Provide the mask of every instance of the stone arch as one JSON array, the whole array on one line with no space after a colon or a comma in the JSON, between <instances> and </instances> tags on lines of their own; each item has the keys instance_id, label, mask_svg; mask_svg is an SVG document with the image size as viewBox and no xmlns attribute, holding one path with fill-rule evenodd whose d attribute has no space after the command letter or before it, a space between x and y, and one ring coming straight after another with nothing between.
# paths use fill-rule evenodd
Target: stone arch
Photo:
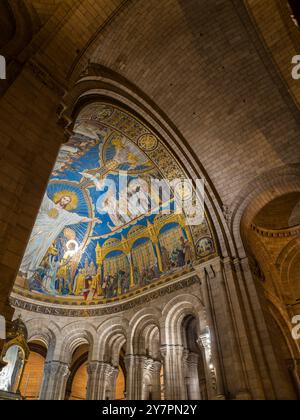
<instances>
[{"instance_id":1,"label":"stone arch","mask_svg":"<svg viewBox=\"0 0 300 420\"><path fill-rule=\"evenodd\" d=\"M26 325L28 332L28 342L34 341L35 340L39 340L44 343L44 344L48 349L55 339L55 334L53 334L51 330L46 326L42 320L30 319L32 320L26 321Z\"/></svg>"},{"instance_id":2,"label":"stone arch","mask_svg":"<svg viewBox=\"0 0 300 420\"><path fill-rule=\"evenodd\" d=\"M29 362L25 367L24 376L22 380L22 388L21 390L26 397L30 399L37 399L39 398L45 375L45 371L47 364L52 362L59 338L60 334L60 328L53 320L48 324L46 319L36 318L32 318L25 321L28 333L28 343L30 351L38 354L38 358L36 359L37 355L33 356L33 366L31 363L31 352L29 358ZM33 391L35 395L31 395Z\"/></svg>"},{"instance_id":3,"label":"stone arch","mask_svg":"<svg viewBox=\"0 0 300 420\"><path fill-rule=\"evenodd\" d=\"M245 259L244 263L248 265L247 256L251 272L245 285L251 298L256 295L259 305L254 314L256 318L261 311L261 322L258 329L264 328L273 352L273 361L276 366L286 388L288 398L294 398L291 386L291 379L288 375L284 360L287 356L287 351L282 352L274 334L276 328L282 332L284 323L286 328L291 328L289 324L292 317L293 308L289 307L291 295L286 288L289 282L287 278L289 271L290 264L293 258L293 251L289 254L290 260L284 261L286 255L285 248L293 250L291 242L295 236L299 236L297 226L292 227L286 221L291 213L287 207L291 204L291 210L296 205L300 190L300 172L298 163L274 169L259 176L245 188L236 201L235 210L231 219L231 228L236 241L240 258ZM277 390L277 382L272 378L276 392L282 393L283 389ZM282 319L278 324L278 320L278 313ZM277 316L277 320L273 317L275 312ZM283 205L275 207L279 202ZM285 203L284 197L288 198Z\"/></svg>"},{"instance_id":4,"label":"stone arch","mask_svg":"<svg viewBox=\"0 0 300 420\"><path fill-rule=\"evenodd\" d=\"M160 357L160 329L157 327L153 327L152 325L151 329L149 328L148 327L147 335L144 342L148 343L148 351L150 356L154 359L159 359Z\"/></svg>"},{"instance_id":5,"label":"stone arch","mask_svg":"<svg viewBox=\"0 0 300 420\"><path fill-rule=\"evenodd\" d=\"M201 329L205 327L203 305L198 297L188 294L177 296L167 303L162 312L161 332L162 336L162 344L168 344L183 345L181 330L182 323L186 316L191 315L196 318L197 322L198 333L200 334Z\"/></svg>"},{"instance_id":6,"label":"stone arch","mask_svg":"<svg viewBox=\"0 0 300 420\"><path fill-rule=\"evenodd\" d=\"M37 340L41 341L46 346L47 350L47 355L46 360L52 360L59 338L61 331L58 325L53 321L48 324L46 324L45 320L33 318L25 322L28 330L28 342L32 341Z\"/></svg>"},{"instance_id":7,"label":"stone arch","mask_svg":"<svg viewBox=\"0 0 300 420\"><path fill-rule=\"evenodd\" d=\"M129 340L128 339L127 352L129 354L146 354L147 349L150 353L155 352L155 348L150 348L151 338L152 337L158 334L160 335L160 321L161 313L159 309L154 307L152 308L144 308L137 312L130 321Z\"/></svg>"},{"instance_id":8,"label":"stone arch","mask_svg":"<svg viewBox=\"0 0 300 420\"><path fill-rule=\"evenodd\" d=\"M231 227L236 240L239 252L241 258L248 256L254 280L261 276L256 276L257 267L264 270L263 274L262 282L255 282L257 290L268 289L270 286L275 294L282 299L289 298L286 287L288 283L286 278L289 270L289 263L287 262L281 267L285 253L283 248L276 260L271 261L268 250L265 246L264 238L273 237L275 241L284 237L292 239L297 233L297 227L293 227L289 228L288 223L284 226L280 225L279 216L273 219L279 225L270 226L266 228L255 225L265 223L262 214L265 211L267 217L271 218L265 210L270 207L269 214L272 208L272 203L281 201L286 197L292 197L291 203L295 202L300 195L300 171L297 164L286 167L281 167L260 176L245 189L239 198L239 205L237 205L231 221ZM283 220L287 218L288 211L285 208ZM293 245L289 242L286 249L290 249ZM268 281L264 283L267 278Z\"/></svg>"},{"instance_id":9,"label":"stone arch","mask_svg":"<svg viewBox=\"0 0 300 420\"><path fill-rule=\"evenodd\" d=\"M120 335L116 337L111 337L108 344L108 348L112 348L111 359L110 361L112 365L113 366L117 368L119 366L120 358L120 354L122 349L126 343L126 338L122 335Z\"/></svg>"},{"instance_id":10,"label":"stone arch","mask_svg":"<svg viewBox=\"0 0 300 420\"><path fill-rule=\"evenodd\" d=\"M160 332L158 326L150 320L148 324L144 319L136 329L135 333L133 338L132 347L133 354L136 354L148 356L155 358L159 353L160 344L159 343Z\"/></svg>"},{"instance_id":11,"label":"stone arch","mask_svg":"<svg viewBox=\"0 0 300 420\"><path fill-rule=\"evenodd\" d=\"M245 239L245 230L250 227L251 222L256 214L268 203L276 198L288 193L300 191L300 172L299 165L296 164L288 166L284 166L270 171L259 176L245 187L240 193L232 207L234 209L230 219L230 227L236 242L239 256L242 258L246 256L243 243Z\"/></svg>"},{"instance_id":12,"label":"stone arch","mask_svg":"<svg viewBox=\"0 0 300 420\"><path fill-rule=\"evenodd\" d=\"M105 321L98 327L97 332L98 336L97 341L97 346L95 350L95 360L117 363L117 359L119 358L119 354L121 349L127 341L128 321L120 317L114 317L110 319Z\"/></svg>"},{"instance_id":13,"label":"stone arch","mask_svg":"<svg viewBox=\"0 0 300 420\"><path fill-rule=\"evenodd\" d=\"M189 349L189 351L191 351L198 352L197 341L199 338L199 329L198 327L196 318L192 315L186 315L182 322L182 343L185 349ZM187 333L192 331L193 335Z\"/></svg>"},{"instance_id":14,"label":"stone arch","mask_svg":"<svg viewBox=\"0 0 300 420\"><path fill-rule=\"evenodd\" d=\"M89 358L93 358L92 351L96 338L96 331L93 325L89 323L84 324L79 321L68 325L63 328L60 335L60 342L57 347L55 351L56 355L60 361L65 363L69 363L76 349L80 346L86 344L89 346Z\"/></svg>"},{"instance_id":15,"label":"stone arch","mask_svg":"<svg viewBox=\"0 0 300 420\"><path fill-rule=\"evenodd\" d=\"M255 224L257 219L258 223L262 223L262 212L269 206L271 210L273 203L285 197L292 197L294 202L300 195L300 174L299 165L294 164L276 169L262 175L254 181L241 193L231 220L231 228L233 232L241 258L248 256L250 261L250 266L253 266L253 259L263 266L273 279L272 283L275 291L279 296L286 297L286 292L284 289L284 283L287 272L288 266L285 265L284 271L280 268L281 260L283 259L284 249L279 253L278 260L270 261L268 251L265 247L264 242L260 241L258 247L255 237L256 233L261 239L271 237L277 238L284 237L288 237L292 240L295 235L297 236L297 227L281 226L279 222L279 218L275 218L279 225L275 225L265 229ZM286 219L287 209L285 210L283 219ZM267 217L271 218L266 211ZM288 249L292 245L288 244Z\"/></svg>"}]
</instances>

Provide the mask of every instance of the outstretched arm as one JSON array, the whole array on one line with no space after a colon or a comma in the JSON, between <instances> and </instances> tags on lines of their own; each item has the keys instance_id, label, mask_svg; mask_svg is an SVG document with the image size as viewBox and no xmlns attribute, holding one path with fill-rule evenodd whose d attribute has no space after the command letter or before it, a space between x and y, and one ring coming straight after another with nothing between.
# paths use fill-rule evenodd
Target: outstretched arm
<instances>
[{"instance_id":1,"label":"outstretched arm","mask_svg":"<svg viewBox=\"0 0 300 420\"><path fill-rule=\"evenodd\" d=\"M102 221L101 220L97 218L93 218L85 217L79 215L75 213L65 212L65 225L68 225L82 223L87 222L85 223L93 222L98 223L102 223Z\"/></svg>"},{"instance_id":2,"label":"outstretched arm","mask_svg":"<svg viewBox=\"0 0 300 420\"><path fill-rule=\"evenodd\" d=\"M84 217L83 219L82 217L82 222L93 222L101 224L102 222L100 219L96 218L90 218Z\"/></svg>"}]
</instances>

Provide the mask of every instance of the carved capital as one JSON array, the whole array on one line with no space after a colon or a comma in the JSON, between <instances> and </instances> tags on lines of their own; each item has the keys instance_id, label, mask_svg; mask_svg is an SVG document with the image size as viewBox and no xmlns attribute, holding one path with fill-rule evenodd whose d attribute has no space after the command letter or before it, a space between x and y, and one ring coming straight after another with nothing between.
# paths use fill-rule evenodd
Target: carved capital
<instances>
[{"instance_id":1,"label":"carved capital","mask_svg":"<svg viewBox=\"0 0 300 420\"><path fill-rule=\"evenodd\" d=\"M161 355L165 360L168 357L174 357L174 356L182 359L184 355L184 349L182 345L162 345L160 349Z\"/></svg>"},{"instance_id":2,"label":"carved capital","mask_svg":"<svg viewBox=\"0 0 300 420\"><path fill-rule=\"evenodd\" d=\"M46 374L52 377L58 376L63 377L67 376L71 373L70 372L68 364L58 361L50 361L52 362L47 362L46 361L44 371L45 369L45 374Z\"/></svg>"},{"instance_id":3,"label":"carved capital","mask_svg":"<svg viewBox=\"0 0 300 420\"><path fill-rule=\"evenodd\" d=\"M87 367L87 371L89 375L93 375L93 374L97 373L100 367L100 363L102 362L96 361L92 361L91 363L90 361Z\"/></svg>"},{"instance_id":4,"label":"carved capital","mask_svg":"<svg viewBox=\"0 0 300 420\"><path fill-rule=\"evenodd\" d=\"M203 349L205 352L206 357L209 361L210 360L212 355L211 352L211 342L209 333L205 332L206 333L201 334L196 341L199 347Z\"/></svg>"},{"instance_id":5,"label":"carved capital","mask_svg":"<svg viewBox=\"0 0 300 420\"><path fill-rule=\"evenodd\" d=\"M156 373L160 373L161 369L161 362L156 360L153 360L152 367L153 372Z\"/></svg>"}]
</instances>

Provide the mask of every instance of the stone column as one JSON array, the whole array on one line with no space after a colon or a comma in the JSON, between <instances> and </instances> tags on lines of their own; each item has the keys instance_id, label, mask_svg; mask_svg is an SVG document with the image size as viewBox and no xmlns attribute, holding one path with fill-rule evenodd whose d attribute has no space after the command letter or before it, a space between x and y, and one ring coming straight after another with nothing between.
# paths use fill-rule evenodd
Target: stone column
<instances>
[{"instance_id":1,"label":"stone column","mask_svg":"<svg viewBox=\"0 0 300 420\"><path fill-rule=\"evenodd\" d=\"M164 374L165 396L165 400L186 400L187 396L185 383L184 370L184 351L183 346L179 345L166 344L161 347L161 354L163 359L164 367Z\"/></svg>"},{"instance_id":2,"label":"stone column","mask_svg":"<svg viewBox=\"0 0 300 420\"><path fill-rule=\"evenodd\" d=\"M87 400L98 400L99 398L98 399L99 394L104 395L104 390L98 388L104 388L104 381L99 380L104 367L102 363L101 362L93 361L88 364L87 369L88 376L87 389Z\"/></svg>"},{"instance_id":3,"label":"stone column","mask_svg":"<svg viewBox=\"0 0 300 420\"><path fill-rule=\"evenodd\" d=\"M143 378L142 391L142 400L148 400L153 399L152 396L152 388L153 378L152 371L153 359L149 358L147 358L144 362ZM150 397L151 394L151 399Z\"/></svg>"},{"instance_id":4,"label":"stone column","mask_svg":"<svg viewBox=\"0 0 300 420\"><path fill-rule=\"evenodd\" d=\"M126 400L142 400L143 388L143 379L145 363L147 359L146 356L134 355L126 355L124 359L126 368L127 375L126 386Z\"/></svg>"},{"instance_id":5,"label":"stone column","mask_svg":"<svg viewBox=\"0 0 300 420\"><path fill-rule=\"evenodd\" d=\"M187 394L188 400L200 400L201 398L200 388L199 375L199 355L195 353L189 352L186 359L186 376Z\"/></svg>"},{"instance_id":6,"label":"stone column","mask_svg":"<svg viewBox=\"0 0 300 420\"><path fill-rule=\"evenodd\" d=\"M108 387L110 390L110 398L111 400L115 400L116 398L116 390L117 380L119 372L119 368L117 367L111 366L111 368L109 374L109 383Z\"/></svg>"},{"instance_id":7,"label":"stone column","mask_svg":"<svg viewBox=\"0 0 300 420\"><path fill-rule=\"evenodd\" d=\"M198 338L197 343L201 352L203 355L205 375L206 387L207 394L209 400L218 399L226 399L223 395L218 394L217 371L217 369L213 361L211 343L210 338L208 332L204 333Z\"/></svg>"},{"instance_id":8,"label":"stone column","mask_svg":"<svg viewBox=\"0 0 300 420\"><path fill-rule=\"evenodd\" d=\"M147 358L144 364L143 385L144 389L143 390L143 399L148 399L150 391L151 393L151 400L161 400L161 384L160 380L161 366L161 362L157 360L151 358ZM150 379L150 383L146 384L146 376Z\"/></svg>"},{"instance_id":9,"label":"stone column","mask_svg":"<svg viewBox=\"0 0 300 420\"><path fill-rule=\"evenodd\" d=\"M222 360L228 388L231 398L240 399L252 399L249 389L245 368L245 362L241 346L240 337L238 333L238 324L243 323L243 317L240 319L235 319L233 309L233 305L238 308L240 304L237 300L236 294L228 284L228 278L233 267L226 265L226 276L223 263L219 257L204 267L204 273L201 278L204 283L203 292L207 294L208 302L204 302L206 307L212 313L214 328L210 331L217 334L219 341L218 351L222 353ZM218 381L219 374L216 370L217 380ZM218 389L220 384L218 382Z\"/></svg>"},{"instance_id":10,"label":"stone column","mask_svg":"<svg viewBox=\"0 0 300 420\"><path fill-rule=\"evenodd\" d=\"M87 397L87 400L99 400L99 401L107 399L107 391L111 391L109 381L111 372L113 367L108 363L101 361L93 361L89 363L87 370L88 372Z\"/></svg>"},{"instance_id":11,"label":"stone column","mask_svg":"<svg viewBox=\"0 0 300 420\"><path fill-rule=\"evenodd\" d=\"M50 361L45 363L44 376L40 394L40 400L65 400L66 386L67 382L70 372L68 364L58 361Z\"/></svg>"},{"instance_id":12,"label":"stone column","mask_svg":"<svg viewBox=\"0 0 300 420\"><path fill-rule=\"evenodd\" d=\"M208 400L208 395L206 379L205 377L201 377L199 382L200 386L200 390L201 400Z\"/></svg>"},{"instance_id":13,"label":"stone column","mask_svg":"<svg viewBox=\"0 0 300 420\"><path fill-rule=\"evenodd\" d=\"M152 369L151 367L152 375L152 396L153 400L161 400L161 362L159 361L154 360L152 364Z\"/></svg>"},{"instance_id":14,"label":"stone column","mask_svg":"<svg viewBox=\"0 0 300 420\"><path fill-rule=\"evenodd\" d=\"M249 374L255 399L266 399L271 400L278 399L289 400L295 398L294 391L291 386L290 378L286 374L283 364L278 360L276 348L274 348L271 329L272 327L269 322L270 313L267 306L267 299L264 293L263 286L254 280L247 257L230 261L227 260L227 266L234 264L234 270L235 276L228 277L232 282L238 283L240 289L243 297L243 302L242 309L246 311L248 324L246 332L251 340L252 359L251 376ZM243 348L243 353L248 355L248 361L250 358L250 346L248 346L247 353ZM227 270L232 273L232 269Z\"/></svg>"},{"instance_id":15,"label":"stone column","mask_svg":"<svg viewBox=\"0 0 300 420\"><path fill-rule=\"evenodd\" d=\"M203 336L198 338L198 344L203 355L206 380L207 381L207 391L209 398L220 399L225 399L225 393L223 376L220 353L220 344L217 331L215 315L213 309L214 304L209 281L209 276L206 271L203 269L197 271L201 279L203 296L204 301L207 324L210 336L209 349L206 347L208 343L205 341ZM210 375L208 367L210 363L214 366L216 385L215 393L211 385ZM208 363L208 357L212 359Z\"/></svg>"}]
</instances>

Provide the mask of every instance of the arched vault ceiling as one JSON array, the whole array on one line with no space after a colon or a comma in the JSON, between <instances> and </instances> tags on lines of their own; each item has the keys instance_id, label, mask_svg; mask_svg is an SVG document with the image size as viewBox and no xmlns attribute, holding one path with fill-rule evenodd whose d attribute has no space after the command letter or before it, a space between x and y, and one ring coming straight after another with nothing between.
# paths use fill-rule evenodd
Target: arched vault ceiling
<instances>
[{"instance_id":1,"label":"arched vault ceiling","mask_svg":"<svg viewBox=\"0 0 300 420\"><path fill-rule=\"evenodd\" d=\"M253 223L260 227L268 229L283 229L292 227L300 224L300 195L299 191L294 193L286 194L272 201L262 208L256 216Z\"/></svg>"},{"instance_id":2,"label":"arched vault ceiling","mask_svg":"<svg viewBox=\"0 0 300 420\"><path fill-rule=\"evenodd\" d=\"M269 69L273 64L263 48L242 2L236 1L213 2L209 0L196 1L166 0L162 2L155 0L142 1L130 0L65 0L57 5L54 13L34 39L32 45L35 60L66 88L76 82L89 61L100 64L122 76L135 85L164 112L183 136L196 155L201 158L201 162L225 206L233 206L235 198L254 178L281 165L297 163L300 159L300 150L296 149L298 124L291 111L292 104L282 98L283 86L279 78L271 77ZM285 136L283 143L281 134L284 126Z\"/></svg>"},{"instance_id":3,"label":"arched vault ceiling","mask_svg":"<svg viewBox=\"0 0 300 420\"><path fill-rule=\"evenodd\" d=\"M68 77L74 66L86 49L102 29L107 21L113 16L126 0L99 0L92 2L88 0L58 0L50 6L47 1L32 0L33 5L38 12L41 19L44 20L44 25L33 41L33 47L36 51L34 57L53 77L64 85L66 85Z\"/></svg>"}]
</instances>

